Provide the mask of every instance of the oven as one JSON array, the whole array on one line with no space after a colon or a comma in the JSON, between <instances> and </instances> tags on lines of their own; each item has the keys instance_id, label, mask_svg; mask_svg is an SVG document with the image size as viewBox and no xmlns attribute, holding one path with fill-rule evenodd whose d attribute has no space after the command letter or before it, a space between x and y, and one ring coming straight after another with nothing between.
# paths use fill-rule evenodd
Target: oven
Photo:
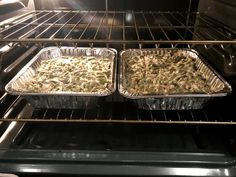
<instances>
[{"instance_id":1,"label":"oven","mask_svg":"<svg viewBox=\"0 0 236 177\"><path fill-rule=\"evenodd\" d=\"M58 0L53 1L39 0L15 0L9 1L1 0L0 5L0 130L0 173L15 174L19 176L71 176L75 175L86 176L236 176L236 135L235 83L236 70L235 55L236 49L235 32L236 2L228 0L161 0ZM196 50L212 68L216 70L232 87L232 93L224 97L215 99L202 109L192 110L147 110L139 109L117 91L103 101L100 106L90 109L89 102L85 108L71 109L43 109L35 108L20 95L12 95L6 92L5 86L18 72L29 61L43 48L50 46L63 46L96 48L94 47L113 48L118 51L118 62L122 50L133 48L137 49L152 48L186 48Z\"/></svg>"}]
</instances>

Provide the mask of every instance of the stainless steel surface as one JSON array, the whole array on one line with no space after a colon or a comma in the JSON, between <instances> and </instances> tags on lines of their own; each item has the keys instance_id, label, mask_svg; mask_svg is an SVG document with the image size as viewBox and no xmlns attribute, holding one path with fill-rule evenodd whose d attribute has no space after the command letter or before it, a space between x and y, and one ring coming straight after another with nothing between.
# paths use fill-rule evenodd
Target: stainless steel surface
<instances>
[{"instance_id":1,"label":"stainless steel surface","mask_svg":"<svg viewBox=\"0 0 236 177\"><path fill-rule=\"evenodd\" d=\"M196 51L188 49L129 49L123 51L120 53L119 76L118 90L123 96L128 98L135 102L140 109L157 110L176 110L195 109L199 109L206 105L211 100L215 97L220 97L228 95L232 90L230 85L218 74L211 67L206 65L200 57ZM221 88L221 90L217 92L209 93L180 93L176 94L170 93L166 93L165 95L156 93L157 94L137 94L128 92L125 86L128 81L126 80L125 65L124 60L128 60L130 57L135 56L149 54L160 54L172 52L173 51L181 51L185 57L190 56L195 59L195 65L197 68L207 80L206 81L212 88L217 87Z\"/></svg>"},{"instance_id":2,"label":"stainless steel surface","mask_svg":"<svg viewBox=\"0 0 236 177\"><path fill-rule=\"evenodd\" d=\"M104 97L112 94L116 89L116 49L98 48L85 48L63 47L60 48L56 47L48 47L43 49L31 60L27 63L11 81L7 84L5 88L7 92L11 94L20 95L27 99L35 108L84 108L90 102L97 106L99 99L98 98ZM49 60L52 58L59 57L62 56L90 56L103 57L107 58L111 60L112 64L111 70L112 76L111 75L112 83L111 88L107 88L107 89L100 92L77 92L63 91L45 92L40 90L35 92L25 91L19 91L19 88L24 89L27 82L35 73L40 65L40 61L45 59Z\"/></svg>"},{"instance_id":3,"label":"stainless steel surface","mask_svg":"<svg viewBox=\"0 0 236 177\"><path fill-rule=\"evenodd\" d=\"M204 176L214 177L231 176L235 176L236 172L235 168L206 168L201 168L195 167L191 168L179 167L173 168L175 167L165 167L141 165L119 165L121 164L108 165L94 164L96 165L88 164L83 165L79 164L45 164L36 164L32 166L32 164L28 163L19 164L15 163L1 163L0 167L6 171L11 171L16 172L19 170L26 173L39 172L43 172L48 174L52 174L59 173L62 175L71 175L75 174L80 175L106 175L111 176L115 175L132 176L137 176L141 175L146 176L185 176L200 177L198 176L206 177Z\"/></svg>"}]
</instances>

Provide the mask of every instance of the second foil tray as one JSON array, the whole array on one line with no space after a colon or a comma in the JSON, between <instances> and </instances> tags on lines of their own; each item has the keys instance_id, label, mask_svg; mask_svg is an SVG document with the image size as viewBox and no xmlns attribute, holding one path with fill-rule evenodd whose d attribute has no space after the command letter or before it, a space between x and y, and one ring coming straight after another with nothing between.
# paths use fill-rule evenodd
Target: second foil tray
<instances>
[{"instance_id":1,"label":"second foil tray","mask_svg":"<svg viewBox=\"0 0 236 177\"><path fill-rule=\"evenodd\" d=\"M119 69L119 76L118 87L119 93L129 100L135 103L139 109L154 110L179 110L196 109L200 109L204 107L211 100L216 97L221 97L225 96L231 92L231 86L214 70L202 60L199 54L195 50L191 49L180 49L161 48L157 49L128 49L120 52ZM165 93L155 92L137 93L129 89L129 83L132 78L128 77L129 75L127 67L127 61L131 59L139 56L143 57L141 61L145 60L145 56L158 56L158 59L164 59L162 65L167 65L169 58L163 58L166 56L171 56L178 51L181 55L178 59L183 60L190 56L193 60L195 69L204 76L206 80L205 82L210 85L211 90L212 89L216 88L216 92L207 93L201 92L184 92L178 91L174 93L169 91ZM138 69L136 68L136 72L133 75L136 75L140 71L140 77L138 81L142 81L145 87L149 87L150 85L147 78L145 73L148 73L150 70L149 66L145 71L141 70L145 67L145 63L136 65L138 60L134 60L130 62L132 63L137 67L141 67ZM142 86L140 82L133 85L136 89ZM165 82L165 80L171 72L168 71L164 80L161 79L160 83ZM154 73L155 77L153 79L160 78L160 75ZM158 87L163 85L154 84L153 87ZM155 66L157 71L160 67ZM131 72L133 72L131 68Z\"/></svg>"}]
</instances>

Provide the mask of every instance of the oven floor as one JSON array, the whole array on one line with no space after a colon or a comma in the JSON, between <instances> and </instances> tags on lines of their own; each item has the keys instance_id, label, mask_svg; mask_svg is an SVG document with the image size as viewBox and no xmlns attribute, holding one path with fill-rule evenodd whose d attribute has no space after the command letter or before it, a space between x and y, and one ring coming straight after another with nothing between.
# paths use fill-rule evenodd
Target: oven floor
<instances>
[{"instance_id":1,"label":"oven floor","mask_svg":"<svg viewBox=\"0 0 236 177\"><path fill-rule=\"evenodd\" d=\"M39 150L48 149L56 150L60 149L73 150L90 150L119 151L124 151L163 152L163 151L168 152L213 152L222 153L234 156L235 152L234 151L236 136L234 133L233 128L220 126L216 127L208 126L199 126L201 127L194 126L154 125L146 124L142 125L132 124L115 124L109 123L107 124L79 123L28 123L24 125L24 126L11 141L9 144L11 149L35 149Z\"/></svg>"},{"instance_id":2,"label":"oven floor","mask_svg":"<svg viewBox=\"0 0 236 177\"><path fill-rule=\"evenodd\" d=\"M174 125L140 124L94 123L29 123L23 124L18 122L14 125L21 124L17 132L13 136L7 135L0 147L0 168L1 168L19 173L37 170L43 170L51 174L55 173L68 174L78 173L83 175L84 173L93 174L105 174L109 175L111 171L105 170L108 168L124 175L133 175L147 172L149 175L156 174L167 174L172 170L180 169L190 170L189 173L193 172L188 168L204 169L208 169L212 175L222 175L227 168L231 174L236 174L236 171L231 171L231 167L234 165L236 152L236 137L233 126L198 126ZM18 129L13 127L11 133ZM93 171L88 170L92 167ZM125 168L124 172L121 168Z\"/></svg>"}]
</instances>

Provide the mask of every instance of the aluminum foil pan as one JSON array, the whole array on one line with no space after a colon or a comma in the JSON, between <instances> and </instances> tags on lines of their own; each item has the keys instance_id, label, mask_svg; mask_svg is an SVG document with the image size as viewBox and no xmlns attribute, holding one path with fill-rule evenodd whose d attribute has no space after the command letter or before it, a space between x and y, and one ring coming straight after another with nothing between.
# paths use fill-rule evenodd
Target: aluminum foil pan
<instances>
[{"instance_id":1,"label":"aluminum foil pan","mask_svg":"<svg viewBox=\"0 0 236 177\"><path fill-rule=\"evenodd\" d=\"M228 95L232 90L230 85L206 63L204 62L196 51L191 49L174 49L160 48L158 49L131 49L125 50L120 52L119 72L118 87L119 93L125 97L129 100L134 102L140 109L153 110L179 110L196 109L200 109L204 107L211 100L216 97L222 97ZM201 72L204 77L206 81L212 88L217 87L221 89L217 92L209 93L192 93L194 92L188 93L167 93L163 94L157 93L147 93L143 94L131 93L127 88L127 83L130 81L126 78L127 75L124 61L129 59L134 56L153 54L162 55L169 52L174 52L176 51L180 52L185 56L189 56L194 58L196 69Z\"/></svg>"},{"instance_id":2,"label":"aluminum foil pan","mask_svg":"<svg viewBox=\"0 0 236 177\"><path fill-rule=\"evenodd\" d=\"M38 108L53 108L76 109L80 108L82 109L87 108L88 105L92 107L99 105L99 101L104 100L105 97L111 95L116 89L116 70L117 66L116 55L117 53L115 49L107 48L86 48L64 47L48 47L43 49L19 71L17 75L6 85L5 90L9 93L15 95L22 95L25 99L29 101L33 107ZM20 88L25 88L27 81L33 77L33 75L37 73L37 68L39 67L42 60L49 60L55 58L61 57L65 56L94 56L97 58L109 58L112 62L111 72L112 82L111 87L103 90L99 92L81 92L59 91L49 91L45 92L41 90L35 91L34 92L25 90Z\"/></svg>"}]
</instances>

